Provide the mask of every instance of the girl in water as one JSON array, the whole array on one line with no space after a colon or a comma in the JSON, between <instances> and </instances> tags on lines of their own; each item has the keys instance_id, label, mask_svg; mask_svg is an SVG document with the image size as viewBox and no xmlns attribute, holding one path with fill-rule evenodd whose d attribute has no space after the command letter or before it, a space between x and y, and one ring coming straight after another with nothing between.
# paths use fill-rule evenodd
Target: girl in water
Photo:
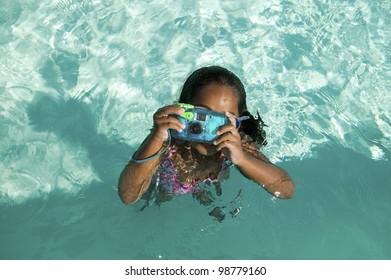
<instances>
[{"instance_id":1,"label":"girl in water","mask_svg":"<svg viewBox=\"0 0 391 280\"><path fill-rule=\"evenodd\" d=\"M255 118L247 110L245 89L239 78L227 69L218 66L202 67L192 73L185 82L180 95L179 102L190 104L223 113L228 117L231 123L220 128L217 132L218 138L211 144L180 140L170 137L169 130L182 131L185 127L175 115L180 116L185 110L176 104L160 108L153 114L153 127L150 134L144 141L120 175L118 189L119 195L123 203L132 204L139 200L148 189L153 181L159 185L160 193L167 197L191 193L203 203L207 205L210 201L198 184L203 183L214 183L218 191L220 182L228 175L230 165L236 166L243 175L259 184L272 195L278 198L292 198L294 191L294 184L287 172L273 164L260 151L261 146L266 145L266 135L263 129L264 124L259 115Z\"/></svg>"}]
</instances>

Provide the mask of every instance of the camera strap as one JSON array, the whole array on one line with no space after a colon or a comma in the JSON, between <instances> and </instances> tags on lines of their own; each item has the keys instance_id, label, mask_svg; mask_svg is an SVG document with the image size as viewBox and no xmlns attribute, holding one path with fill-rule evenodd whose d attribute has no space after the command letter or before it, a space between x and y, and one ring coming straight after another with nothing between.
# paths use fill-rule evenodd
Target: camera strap
<instances>
[{"instance_id":1,"label":"camera strap","mask_svg":"<svg viewBox=\"0 0 391 280\"><path fill-rule=\"evenodd\" d=\"M157 157L161 155L167 150L171 143L171 135L169 130L167 130L168 134L168 142L165 148L157 153L151 156L144 159L136 159L135 160L134 155L131 157L130 161L136 163L144 163Z\"/></svg>"},{"instance_id":2,"label":"camera strap","mask_svg":"<svg viewBox=\"0 0 391 280\"><path fill-rule=\"evenodd\" d=\"M242 116L240 117L235 117L236 124L236 128L239 128L240 122L246 120L250 119L250 116Z\"/></svg>"}]
</instances>

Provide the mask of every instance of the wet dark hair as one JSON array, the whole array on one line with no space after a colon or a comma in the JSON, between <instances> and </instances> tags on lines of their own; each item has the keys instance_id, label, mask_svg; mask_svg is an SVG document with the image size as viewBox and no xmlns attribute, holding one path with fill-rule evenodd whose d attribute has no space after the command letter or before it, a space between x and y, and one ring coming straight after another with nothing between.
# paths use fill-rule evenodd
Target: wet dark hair
<instances>
[{"instance_id":1,"label":"wet dark hair","mask_svg":"<svg viewBox=\"0 0 391 280\"><path fill-rule=\"evenodd\" d=\"M251 137L253 141L260 145L267 145L266 137L266 133L263 128L266 125L261 118L257 111L257 119L247 110L246 97L246 93L243 85L240 79L232 72L220 66L201 67L195 71L188 77L183 86L178 102L191 104L193 100L202 90L206 86L215 83L231 87L238 100L238 109L240 116L250 116L250 119L242 121L239 131L244 133Z\"/></svg>"}]
</instances>

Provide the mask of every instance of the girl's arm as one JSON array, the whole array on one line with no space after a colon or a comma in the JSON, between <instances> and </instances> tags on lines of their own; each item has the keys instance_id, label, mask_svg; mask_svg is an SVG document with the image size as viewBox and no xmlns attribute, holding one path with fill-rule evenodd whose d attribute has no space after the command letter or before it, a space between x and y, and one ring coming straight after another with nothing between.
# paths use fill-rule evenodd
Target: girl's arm
<instances>
[{"instance_id":1,"label":"girl's arm","mask_svg":"<svg viewBox=\"0 0 391 280\"><path fill-rule=\"evenodd\" d=\"M132 204L139 200L148 189L153 175L157 167L160 162L161 156L142 163L137 163L130 161L124 168L119 178L118 187L118 193L121 199L124 204ZM181 133L183 127L182 123L172 115L175 114L179 115L183 113L184 110L180 107L175 105L160 108L154 115L154 126L152 132L145 140L133 157L135 159L144 159L152 156L158 153L162 149L164 142L168 137L167 129L174 129Z\"/></svg>"},{"instance_id":2,"label":"girl's arm","mask_svg":"<svg viewBox=\"0 0 391 280\"><path fill-rule=\"evenodd\" d=\"M288 173L282 169L271 163L269 159L267 158L254 147L247 145L247 149L243 150L241 137L236 127L233 124L222 127L217 133L222 136L214 143L232 163L236 165L244 175L261 185L270 193L276 197L281 198L291 198L294 193L294 183ZM234 123L234 116L229 113L225 114L230 118L232 123Z\"/></svg>"},{"instance_id":3,"label":"girl's arm","mask_svg":"<svg viewBox=\"0 0 391 280\"><path fill-rule=\"evenodd\" d=\"M294 183L291 178L286 171L270 162L270 160L260 152L255 155L246 151L245 150L242 160L236 163L236 165L245 176L251 179L261 185L270 193L274 196L280 198L291 198L294 193Z\"/></svg>"},{"instance_id":4,"label":"girl's arm","mask_svg":"<svg viewBox=\"0 0 391 280\"><path fill-rule=\"evenodd\" d=\"M130 161L124 168L120 175L118 185L118 193L121 199L124 204L132 204L139 200L142 196L148 189L153 175L160 161L161 156L155 158L143 163L137 163ZM152 134L146 138L141 146L138 151L134 156L135 159L140 159L147 158L159 152L163 145L163 141L159 141L153 138Z\"/></svg>"}]
</instances>

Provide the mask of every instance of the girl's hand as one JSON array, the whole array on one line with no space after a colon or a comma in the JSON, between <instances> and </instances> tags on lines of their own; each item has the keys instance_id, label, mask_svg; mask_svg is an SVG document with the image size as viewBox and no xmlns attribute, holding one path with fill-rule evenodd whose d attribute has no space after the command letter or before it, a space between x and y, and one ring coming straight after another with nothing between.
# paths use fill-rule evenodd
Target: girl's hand
<instances>
[{"instance_id":1,"label":"girl's hand","mask_svg":"<svg viewBox=\"0 0 391 280\"><path fill-rule=\"evenodd\" d=\"M241 138L237 128L236 127L236 121L235 117L232 113L226 112L226 116L230 119L231 123L232 124L224 126L217 131L217 135L222 135L213 143L219 151L220 149L226 158L227 157L233 164L238 165L244 160L245 156L241 143Z\"/></svg>"},{"instance_id":2,"label":"girl's hand","mask_svg":"<svg viewBox=\"0 0 391 280\"><path fill-rule=\"evenodd\" d=\"M181 115L185 111L182 107L175 105L171 105L169 106L163 107L159 109L154 113L153 118L153 123L154 123L151 137L155 140L164 141L168 139L168 129L173 129L180 132L186 127L180 122L181 121L172 115Z\"/></svg>"}]
</instances>

